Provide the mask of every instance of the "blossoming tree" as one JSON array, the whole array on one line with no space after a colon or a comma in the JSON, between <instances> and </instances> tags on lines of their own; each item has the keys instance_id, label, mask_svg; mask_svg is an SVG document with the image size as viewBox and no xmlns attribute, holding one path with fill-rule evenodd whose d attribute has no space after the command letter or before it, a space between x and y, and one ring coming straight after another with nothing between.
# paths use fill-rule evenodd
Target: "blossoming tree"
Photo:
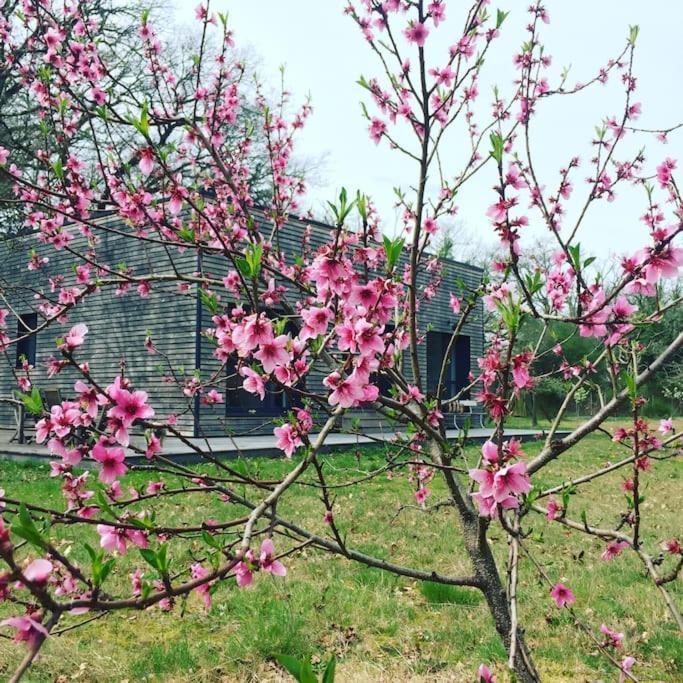
<instances>
[{"instance_id":1,"label":"blossoming tree","mask_svg":"<svg viewBox=\"0 0 683 683\"><path fill-rule=\"evenodd\" d=\"M173 610L178 598L196 591L208 607L215 591L247 589L264 572L284 576L288 557L305 546L414 579L466 587L483 594L515 675L524 682L539 679L517 612L518 564L524 559L536 568L556 608L572 610L573 591L548 574L526 545L527 532L536 516L605 541L604 560L632 551L658 588L673 620L683 630L683 620L669 590L683 566L682 549L677 539L661 538L666 557L642 541L641 483L657 459L675 456L681 446L671 420L652 427L641 415L639 388L683 346L683 333L650 364L642 366L637 332L667 314L664 306L643 317L631 301L634 294L656 298L661 279L677 276L683 252L675 243L683 228L683 202L675 179L676 161L666 158L650 167L642 152L620 157L623 139L669 132L639 130L634 69L637 29L633 27L622 50L585 83L552 82L542 34L549 15L541 2L529 7L528 37L514 59L518 72L509 96L496 89L491 107L479 106L478 80L508 15L479 0L463 12L441 0L362 0L345 8L377 57L381 75L360 81L370 100L366 113L373 142L388 145L415 162L416 181L398 196L404 232L394 240L382 236L377 214L368 197L340 195L328 244L294 258L281 249L278 235L304 190L300 176L290 173L294 136L309 114L308 104L291 114L286 92L273 104L257 91L253 104L261 113L272 173L272 204L266 208L268 227L255 221L249 174L250 130L237 139L231 129L238 117L244 66L232 57L233 37L226 17L201 4L195 12L203 34L191 77L177 80L147 14L141 16L137 49L145 61L144 89L117 79L115 66L102 58L96 24L82 20L82 1L23 0L21 12L3 18L4 70L18 78L33 101L43 140L36 157L43 171L30 181L2 148L0 164L40 241L73 258L74 269L56 283L54 295L37 294L38 330L68 320L72 329L59 340L50 371L76 370L75 398L44 412L27 362L14 373L23 402L39 414L35 437L56 455L52 473L63 480L64 505L53 509L0 490L0 560L0 600L11 602L17 613L3 622L28 649L12 680L21 678L63 615L155 608ZM221 370L210 377L174 374L192 409L195 395L212 404L225 400L218 387L230 373L262 400L268 382L298 400L273 434L291 465L282 480L265 482L214 458L209 442L188 441L171 418L162 418L133 376L95 376L88 361L88 328L78 319L81 304L111 287L130 297L144 297L162 282L211 304L215 314L203 334L214 341ZM430 480L443 479L471 570L456 577L435 566L404 566L359 551L336 524L334 497L318 454L346 411L360 406L391 418L398 427L387 465L368 478L384 477L388 470L412 472L417 504L428 508ZM449 344L453 346L480 298L498 320L469 386L453 396L444 393L445 364L436 394L428 395L417 349L426 335L418 317L421 298L446 283L430 247L441 222L455 212L459 190L486 168L498 176L486 216L503 249L489 280L474 290L451 292L451 308L459 318ZM548 100L577 93L612 78L624 87L620 113L598 128L581 184L577 179L578 157L563 163L558 182L538 177L530 125ZM595 351L583 364L569 366L560 343L554 347L555 373L571 386L539 453L530 459L505 431L513 402L537 381L530 370L551 321L570 323L578 334L595 340ZM582 222L595 204L610 200L620 190L642 190L649 242L620 264L620 277L606 286L577 241ZM117 267L98 254L99 239L112 226L94 217L102 209L120 220L116 228L125 240L155 242L170 255L190 252L222 257L226 276L170 268L143 273ZM576 469L575 478L558 487L544 489L535 477L626 405L632 417L612 437L625 448L622 460L595 471ZM577 521L569 512L569 495L578 488L616 470L626 472L626 500L613 527L597 528L587 515ZM467 463L462 440L447 439L445 412L474 388L495 426L477 464ZM319 535L278 512L277 505L305 475L315 480L329 534ZM178 498L201 495L225 501L223 518L170 526L156 512L161 494ZM569 434L557 433L572 398L595 373L607 375L612 388L596 413ZM545 226L557 245L552 263L532 273L520 270L521 239L530 220ZM599 629L576 618L578 626L624 678L635 679L633 657L623 650L622 636L604 623ZM67 523L81 530L90 561L80 563L60 552L44 522ZM179 437L216 468L216 474L202 475L164 455L162 434ZM136 450L159 477L145 493L126 494L120 485ZM450 14L463 16L454 40L441 62L427 63L427 48ZM133 546L141 555L129 589L123 593L108 580L117 562ZM491 552L489 533L502 528L509 539L509 557L502 567ZM85 118L96 158L83 160L71 143ZM526 320L542 321L540 340L519 351L515 343ZM22 339L10 334L16 313L4 295L2 345L5 350ZM462 145L459 166L438 154L444 140L456 132ZM222 45L211 64L204 57L205 40L214 32ZM323 368L324 391L311 391L302 380ZM184 562L183 545L203 543L202 558ZM145 431L147 447L137 447L128 436L133 429ZM26 267L40 270L47 258L34 254ZM184 487L164 488L169 475L186 481ZM88 240L88 252L73 248L76 234ZM390 390L377 385L377 371L391 378ZM12 52L28 38L37 50ZM572 193L582 194L577 210L566 203ZM478 678L494 680L485 662ZM430 284L421 292L417 280L426 274ZM94 468L78 474L75 468L90 461Z\"/></svg>"}]
</instances>

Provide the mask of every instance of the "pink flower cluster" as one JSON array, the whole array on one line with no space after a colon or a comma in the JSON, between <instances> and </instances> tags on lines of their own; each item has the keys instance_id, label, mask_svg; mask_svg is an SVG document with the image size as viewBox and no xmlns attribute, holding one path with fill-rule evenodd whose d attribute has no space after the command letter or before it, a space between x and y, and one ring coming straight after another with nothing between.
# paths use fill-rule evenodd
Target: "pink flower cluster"
<instances>
[{"instance_id":1,"label":"pink flower cluster","mask_svg":"<svg viewBox=\"0 0 683 683\"><path fill-rule=\"evenodd\" d=\"M503 444L501 448L492 441L485 442L482 447L482 457L485 467L481 469L472 469L468 472L470 477L479 484L479 490L472 495L478 507L480 516L496 518L501 510L519 507L519 496L527 493L532 489L524 462L510 463L523 455L519 442L513 439Z\"/></svg>"},{"instance_id":2,"label":"pink flower cluster","mask_svg":"<svg viewBox=\"0 0 683 683\"><path fill-rule=\"evenodd\" d=\"M238 586L243 587L250 587L253 583L253 573L259 570L270 573L275 576L283 577L287 574L285 566L275 558L275 554L274 545L271 539L267 538L262 542L258 561L251 549L247 550L242 559L235 567L235 574Z\"/></svg>"},{"instance_id":3,"label":"pink flower cluster","mask_svg":"<svg viewBox=\"0 0 683 683\"><path fill-rule=\"evenodd\" d=\"M283 451L288 458L291 458L296 449L303 445L302 437L308 434L313 427L313 421L310 413L306 410L302 408L295 408L293 412L291 421L287 422L281 426L275 427L273 431L276 438L276 447Z\"/></svg>"}]
</instances>

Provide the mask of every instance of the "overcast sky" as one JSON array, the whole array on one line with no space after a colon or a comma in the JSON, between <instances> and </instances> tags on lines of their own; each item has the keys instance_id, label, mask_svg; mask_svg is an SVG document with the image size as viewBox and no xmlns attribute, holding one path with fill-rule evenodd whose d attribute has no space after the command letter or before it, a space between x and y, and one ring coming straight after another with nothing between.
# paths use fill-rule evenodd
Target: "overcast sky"
<instances>
[{"instance_id":1,"label":"overcast sky","mask_svg":"<svg viewBox=\"0 0 683 683\"><path fill-rule=\"evenodd\" d=\"M406 187L415 182L415 167L384 143L376 147L367 136L367 123L361 116L359 103L364 94L355 82L361 74L367 77L379 75L378 64L352 20L343 15L344 0L212 0L213 11L228 11L237 44L251 49L259 58L259 75L264 82L278 85L279 65L285 65L287 86L300 100L310 93L314 112L299 140L298 150L302 156L322 160L316 183L307 196L306 204L320 211L326 199L334 198L341 186L371 194L381 212L385 232L392 233L397 224L393 203L393 186ZM544 28L545 43L552 58L551 87L564 66L571 68L568 84L586 80L624 45L630 23L641 26L636 55L637 90L633 100L641 102L644 110L637 124L649 128L667 127L683 120L683 96L681 92L683 3L667 0L547 0L551 24ZM578 211L578 198L583 197L594 128L605 118L623 112L623 96L615 78L606 86L597 86L584 95L548 99L533 122L536 144L535 161L548 186L556 187L559 169L574 155L581 156L582 167L574 177L575 192L569 210ZM645 205L642 191L624 184L614 202L595 207L583 225L579 241L599 256L632 252L644 243L648 231L639 220ZM490 104L493 83L508 89L516 73L511 58L525 37L527 0L502 0L491 7L512 10L485 64L480 90L481 106ZM494 199L492 175L481 175L459 198L459 218L469 235L494 242L484 212ZM447 5L450 17L427 41L428 61L442 62L462 23L455 8L470 4L451 0ZM628 144L630 150L646 144L651 168L668 156L683 159L683 130L672 134L665 146L650 135ZM443 152L446 165L452 159L456 169L466 153L465 139L452 137ZM178 24L193 24L195 1L175 0ZM532 224L525 235L529 239L546 233L531 211Z\"/></svg>"}]
</instances>

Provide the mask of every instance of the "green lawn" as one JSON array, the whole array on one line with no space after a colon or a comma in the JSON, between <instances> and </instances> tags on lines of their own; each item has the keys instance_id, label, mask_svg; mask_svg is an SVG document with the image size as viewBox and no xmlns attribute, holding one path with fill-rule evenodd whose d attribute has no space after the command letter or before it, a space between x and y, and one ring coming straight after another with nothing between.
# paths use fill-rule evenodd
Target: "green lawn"
<instances>
[{"instance_id":1,"label":"green lawn","mask_svg":"<svg viewBox=\"0 0 683 683\"><path fill-rule=\"evenodd\" d=\"M253 590L237 589L231 580L216 592L211 613L204 613L197 595L168 615L158 611L117 613L49 640L27 680L42 681L248 681L283 680L271 657L279 652L324 662L331 653L338 655L338 681L471 681L478 665L484 660L506 681L504 653L480 595L470 590L415 582L310 550L285 560L289 572L285 580L257 574ZM577 595L576 612L597 631L602 622L626 634L625 648L639 660L634 672L643 681L677 681L683 668L683 646L658 594L637 560L625 554L609 564L598 559L603 545L595 539L570 535L564 528L535 516L529 544L552 578L568 584ZM353 491L341 490L335 516L353 547L398 562L455 574L468 571L454 513L446 507L430 514L410 507L397 514L399 506L413 503L412 489L404 476L380 477ZM556 608L528 562L521 563L520 615L544 681L617 680L614 672L567 615ZM683 472L680 461L656 462L651 473L645 475L644 532L647 543L681 534L679 505ZM59 481L49 478L47 467L1 462L0 484L10 496L59 505ZM551 485L623 455L623 448L594 435L543 472L542 485ZM616 500L622 500L619 472L591 484L571 500L570 515L578 519L584 509L591 524L611 524ZM203 496L162 504L158 518L165 523L235 516L238 512ZM280 504L278 512L322 533L327 533L313 488L299 486ZM353 454L326 457L328 481L345 481L382 464L382 452L365 452L358 462ZM96 545L97 534L75 538L73 528L57 527L51 531L63 552L84 563L83 540ZM23 650L0 638L0 678L4 679L23 655ZM242 465L272 479L282 474L292 464L273 460L253 460ZM126 584L132 568L143 564L133 550L119 564L110 582ZM504 533L491 533L495 551L502 559L508 553ZM125 478L124 485L144 486L146 475L134 472ZM434 480L429 504L445 499L443 487ZM0 617L17 610L0 604ZM529 443L524 450L531 456L540 446ZM683 600L683 589L673 589L677 601ZM182 552L180 546L171 545L171 555ZM278 550L287 546L283 539L276 540ZM60 628L78 621L72 616Z\"/></svg>"}]
</instances>

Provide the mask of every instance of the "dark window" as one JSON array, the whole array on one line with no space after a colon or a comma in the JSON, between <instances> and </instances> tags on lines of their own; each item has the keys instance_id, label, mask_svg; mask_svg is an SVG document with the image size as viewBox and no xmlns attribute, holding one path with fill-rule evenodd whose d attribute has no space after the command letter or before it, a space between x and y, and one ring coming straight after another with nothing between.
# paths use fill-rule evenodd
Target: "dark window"
<instances>
[{"instance_id":1,"label":"dark window","mask_svg":"<svg viewBox=\"0 0 683 683\"><path fill-rule=\"evenodd\" d=\"M236 362L231 359L227 366L226 397L225 401L226 415L239 415L272 416L283 414L290 406L290 401L286 392L274 382L268 381L265 386L265 396L263 402L258 395L245 391L242 386L244 378L236 372Z\"/></svg>"},{"instance_id":2,"label":"dark window","mask_svg":"<svg viewBox=\"0 0 683 683\"><path fill-rule=\"evenodd\" d=\"M263 402L258 395L245 391L242 386L245 378L236 372L237 361L234 356L228 361L226 369L227 373L225 407L226 416L243 415L266 416L276 416L284 413L291 408L301 404L296 395L292 399L280 385L273 381L266 382ZM291 333L292 337L296 336L297 328L292 322L286 322L284 333ZM269 317L273 319L278 316L278 311L268 310ZM301 382L295 385L303 390L305 384ZM249 307L245 305L245 311L249 314Z\"/></svg>"},{"instance_id":3,"label":"dark window","mask_svg":"<svg viewBox=\"0 0 683 683\"><path fill-rule=\"evenodd\" d=\"M370 383L378 387L380 395L391 396L391 389L394 385L394 382L386 370L381 369L371 374L369 379ZM388 338L395 328L393 324L389 323L385 326L385 330L383 334L384 339Z\"/></svg>"},{"instance_id":4,"label":"dark window","mask_svg":"<svg viewBox=\"0 0 683 683\"><path fill-rule=\"evenodd\" d=\"M27 337L23 336L34 330L37 326L37 314L32 313L21 315L17 324L17 337L23 337L16 345L16 367L20 368L22 364L22 359L25 358L31 365L35 366L36 362L36 334L31 334Z\"/></svg>"},{"instance_id":5,"label":"dark window","mask_svg":"<svg viewBox=\"0 0 683 683\"><path fill-rule=\"evenodd\" d=\"M470 370L470 337L460 335L451 348L444 375L441 395L441 399L450 398L468 384L468 377ZM430 396L435 396L437 389L442 364L447 352L452 334L447 332L427 332L427 391Z\"/></svg>"}]
</instances>

